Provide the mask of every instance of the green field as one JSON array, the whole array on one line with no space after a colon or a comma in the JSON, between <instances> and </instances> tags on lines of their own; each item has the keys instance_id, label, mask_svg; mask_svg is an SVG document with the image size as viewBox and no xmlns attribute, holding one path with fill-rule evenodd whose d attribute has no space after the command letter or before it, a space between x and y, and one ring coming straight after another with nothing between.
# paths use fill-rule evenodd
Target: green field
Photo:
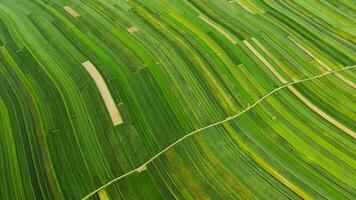
<instances>
[{"instance_id":1,"label":"green field","mask_svg":"<svg viewBox=\"0 0 356 200\"><path fill-rule=\"evenodd\" d=\"M287 199L356 199L356 0L0 0L0 200L83 200L87 199L112 200L151 200L189 199L210 200L260 199L264 200Z\"/></svg>"}]
</instances>

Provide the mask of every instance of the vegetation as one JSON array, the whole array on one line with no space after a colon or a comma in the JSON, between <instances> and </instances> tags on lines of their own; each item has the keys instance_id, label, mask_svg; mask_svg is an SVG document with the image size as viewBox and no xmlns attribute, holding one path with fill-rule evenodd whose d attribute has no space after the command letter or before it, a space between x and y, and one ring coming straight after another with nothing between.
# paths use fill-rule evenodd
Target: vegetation
<instances>
[{"instance_id":1,"label":"vegetation","mask_svg":"<svg viewBox=\"0 0 356 200\"><path fill-rule=\"evenodd\" d=\"M356 199L356 103L355 81L356 3L350 0L74 0L0 0L0 200L31 199L98 199L102 200L131 199Z\"/></svg>"}]
</instances>

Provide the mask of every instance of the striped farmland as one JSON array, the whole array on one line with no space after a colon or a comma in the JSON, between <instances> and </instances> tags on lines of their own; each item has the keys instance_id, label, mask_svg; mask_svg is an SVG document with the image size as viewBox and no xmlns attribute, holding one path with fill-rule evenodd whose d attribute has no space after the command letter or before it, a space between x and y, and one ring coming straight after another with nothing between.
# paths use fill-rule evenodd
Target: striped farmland
<instances>
[{"instance_id":1,"label":"striped farmland","mask_svg":"<svg viewBox=\"0 0 356 200\"><path fill-rule=\"evenodd\" d=\"M356 83L356 25L356 4L349 0L90 0L0 0L0 200L45 199L97 199L104 200L137 199L356 199Z\"/></svg>"}]
</instances>

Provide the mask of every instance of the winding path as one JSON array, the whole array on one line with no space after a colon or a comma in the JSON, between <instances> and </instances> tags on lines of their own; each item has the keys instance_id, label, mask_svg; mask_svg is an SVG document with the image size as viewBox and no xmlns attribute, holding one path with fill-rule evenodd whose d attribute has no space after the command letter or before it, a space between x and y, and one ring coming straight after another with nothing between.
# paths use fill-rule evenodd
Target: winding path
<instances>
[{"instance_id":1,"label":"winding path","mask_svg":"<svg viewBox=\"0 0 356 200\"><path fill-rule=\"evenodd\" d=\"M285 84L275 89L263 96L258 100L245 109L238 113L232 116L228 117L223 120L216 122L201 128L195 130L182 137L159 152L152 157L144 163L136 168L132 170L113 179L82 198L82 200L85 200L89 198L101 190L105 189L106 187L119 180L135 172L140 172L147 167L145 166L150 163L163 154L184 140L200 132L209 128L217 126L234 119L243 114L247 112L253 108L265 99L270 96L282 89L287 88L288 88L293 85L304 82L316 79L333 74L339 72L356 68L356 65L352 66L347 66L336 70L325 72L325 73L314 76L308 78L295 81Z\"/></svg>"}]
</instances>

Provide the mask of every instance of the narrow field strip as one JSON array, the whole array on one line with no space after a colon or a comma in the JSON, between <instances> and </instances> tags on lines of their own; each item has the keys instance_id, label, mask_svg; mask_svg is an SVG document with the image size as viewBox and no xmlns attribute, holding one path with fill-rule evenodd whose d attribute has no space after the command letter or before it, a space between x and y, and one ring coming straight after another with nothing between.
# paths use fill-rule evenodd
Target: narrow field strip
<instances>
[{"instance_id":1,"label":"narrow field strip","mask_svg":"<svg viewBox=\"0 0 356 200\"><path fill-rule=\"evenodd\" d=\"M325 72L325 73L314 76L308 78L295 81L288 83L285 84L273 90L262 97L257 101L252 104L245 109L238 113L232 116L228 117L223 120L219 121L198 129L182 137L152 157L147 161L138 167L124 174L119 176L100 187L82 198L82 200L85 200L89 198L93 195L102 190L113 183L135 172L141 173L140 172L147 167L145 166L150 163L163 154L187 138L188 138L200 132L209 128L217 126L234 119L250 110L267 98L282 89L291 87L293 85L304 82L316 79L333 74L343 71L351 69L356 68L356 65L353 66L349 66L341 68L336 70L330 71Z\"/></svg>"},{"instance_id":2,"label":"narrow field strip","mask_svg":"<svg viewBox=\"0 0 356 200\"><path fill-rule=\"evenodd\" d=\"M93 64L89 61L86 61L82 64L87 71L95 82L97 87L98 88L103 99L105 103L107 109L112 120L114 126L124 123L121 116L109 90L104 80Z\"/></svg>"},{"instance_id":3,"label":"narrow field strip","mask_svg":"<svg viewBox=\"0 0 356 200\"><path fill-rule=\"evenodd\" d=\"M133 26L128 28L127 27L127 31L131 33L133 33L139 31L137 27Z\"/></svg>"},{"instance_id":4,"label":"narrow field strip","mask_svg":"<svg viewBox=\"0 0 356 200\"><path fill-rule=\"evenodd\" d=\"M216 25L212 22L206 17L202 15L197 16L203 21L215 29L219 32L232 43L235 44L237 44L237 41L231 36L221 28Z\"/></svg>"},{"instance_id":5,"label":"narrow field strip","mask_svg":"<svg viewBox=\"0 0 356 200\"><path fill-rule=\"evenodd\" d=\"M260 13L264 13L264 11L255 6L249 2L245 0L230 0L229 3L236 3L238 4L244 9L252 14Z\"/></svg>"},{"instance_id":6,"label":"narrow field strip","mask_svg":"<svg viewBox=\"0 0 356 200\"><path fill-rule=\"evenodd\" d=\"M75 18L80 16L74 9L69 6L65 6L62 8L68 12L68 13L74 17L75 17Z\"/></svg>"},{"instance_id":7,"label":"narrow field strip","mask_svg":"<svg viewBox=\"0 0 356 200\"><path fill-rule=\"evenodd\" d=\"M356 133L349 129L329 115L327 114L316 106L311 102L304 96L293 87L294 86L289 85L288 88L292 93L306 105L315 112L334 125L340 129L354 138L356 138ZM244 40L243 42L268 68L278 79L280 81L284 84L286 84L287 80L283 78L271 64L260 54L258 52L248 41Z\"/></svg>"},{"instance_id":8,"label":"narrow field strip","mask_svg":"<svg viewBox=\"0 0 356 200\"><path fill-rule=\"evenodd\" d=\"M356 138L356 133L349 129L329 115L324 112L316 106L311 102L304 96L293 87L292 86L288 86L288 89L297 97L306 105L315 112L334 125L340 129L354 138Z\"/></svg>"},{"instance_id":9,"label":"narrow field strip","mask_svg":"<svg viewBox=\"0 0 356 200\"><path fill-rule=\"evenodd\" d=\"M109 199L108 195L105 190L102 190L98 192L99 198L101 200L110 200L110 197Z\"/></svg>"},{"instance_id":10,"label":"narrow field strip","mask_svg":"<svg viewBox=\"0 0 356 200\"><path fill-rule=\"evenodd\" d=\"M290 40L302 50L311 57L325 69L328 71L329 71L332 69L328 66L322 61L318 58L312 53L301 44L294 39L290 36L286 37ZM342 75L338 73L336 74L335 74L338 78L355 89L356 89L356 84L352 81Z\"/></svg>"},{"instance_id":11,"label":"narrow field strip","mask_svg":"<svg viewBox=\"0 0 356 200\"><path fill-rule=\"evenodd\" d=\"M287 84L287 80L279 74L269 62L259 53L258 52L247 40L244 40L243 42L256 56L264 65L268 67L268 68L277 78L279 80L284 84Z\"/></svg>"}]
</instances>

